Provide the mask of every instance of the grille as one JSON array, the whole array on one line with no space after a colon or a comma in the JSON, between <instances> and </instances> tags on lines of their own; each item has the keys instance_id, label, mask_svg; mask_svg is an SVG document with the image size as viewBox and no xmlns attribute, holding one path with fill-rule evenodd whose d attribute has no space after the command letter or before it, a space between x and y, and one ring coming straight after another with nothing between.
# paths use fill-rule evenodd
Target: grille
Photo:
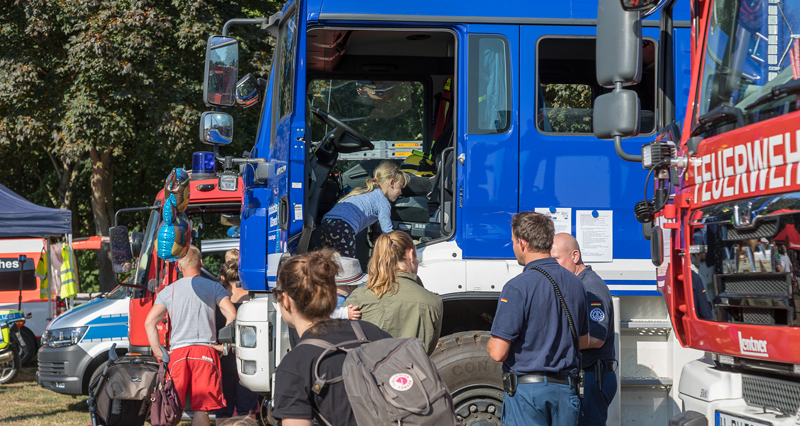
<instances>
[{"instance_id":1,"label":"grille","mask_svg":"<svg viewBox=\"0 0 800 426\"><path fill-rule=\"evenodd\" d=\"M780 275L776 276L771 276L758 277L740 276L730 276L722 277L724 284L724 290L727 296L765 296L788 297L791 290L790 284L788 283L785 275Z\"/></svg>"},{"instance_id":2,"label":"grille","mask_svg":"<svg viewBox=\"0 0 800 426\"><path fill-rule=\"evenodd\" d=\"M38 365L39 369L41 375L54 376L61 376L65 375L65 362L44 362L40 361Z\"/></svg>"},{"instance_id":3,"label":"grille","mask_svg":"<svg viewBox=\"0 0 800 426\"><path fill-rule=\"evenodd\" d=\"M775 325L774 310L764 309L758 309L746 308L742 310L743 322L748 324L752 324Z\"/></svg>"},{"instance_id":4,"label":"grille","mask_svg":"<svg viewBox=\"0 0 800 426\"><path fill-rule=\"evenodd\" d=\"M777 408L781 410L785 413L794 414L800 405L800 383L796 383L774 379L747 375L743 375L743 396L747 404L761 407L768 406Z\"/></svg>"},{"instance_id":5,"label":"grille","mask_svg":"<svg viewBox=\"0 0 800 426\"><path fill-rule=\"evenodd\" d=\"M728 228L727 234L724 239L727 241L738 241L750 239L767 238L771 238L777 233L778 225L778 221L769 221L767 222L762 222L756 227L749 229L737 229L732 226Z\"/></svg>"}]
</instances>

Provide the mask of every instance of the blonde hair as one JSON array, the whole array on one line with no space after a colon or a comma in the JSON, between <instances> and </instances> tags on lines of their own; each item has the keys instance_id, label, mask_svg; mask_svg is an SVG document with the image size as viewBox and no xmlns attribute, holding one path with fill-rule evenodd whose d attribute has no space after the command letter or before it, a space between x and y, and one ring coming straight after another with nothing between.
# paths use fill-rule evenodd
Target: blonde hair
<instances>
[{"instance_id":1,"label":"blonde hair","mask_svg":"<svg viewBox=\"0 0 800 426\"><path fill-rule=\"evenodd\" d=\"M199 249L191 244L186 254L178 261L179 265L182 270L195 270L200 268L201 262L201 254Z\"/></svg>"},{"instance_id":2,"label":"blonde hair","mask_svg":"<svg viewBox=\"0 0 800 426\"><path fill-rule=\"evenodd\" d=\"M254 419L248 416L242 415L244 416L238 416L229 418L222 422L219 426L258 426L259 423Z\"/></svg>"},{"instance_id":3,"label":"blonde hair","mask_svg":"<svg viewBox=\"0 0 800 426\"><path fill-rule=\"evenodd\" d=\"M367 288L373 292L378 298L389 292L396 294L399 288L397 281L396 274L401 262L407 260L406 255L409 249L414 249L414 243L410 236L404 232L400 231L394 231L379 236L375 244L372 257L369 262L368 267L368 281Z\"/></svg>"},{"instance_id":4,"label":"blonde hair","mask_svg":"<svg viewBox=\"0 0 800 426\"><path fill-rule=\"evenodd\" d=\"M226 263L232 261L236 261L237 265L238 264L239 256L239 250L237 249L231 249L227 251L226 251L224 259Z\"/></svg>"},{"instance_id":5,"label":"blonde hair","mask_svg":"<svg viewBox=\"0 0 800 426\"><path fill-rule=\"evenodd\" d=\"M405 173L401 171L395 163L388 161L384 161L374 170L374 177L366 179L365 186L354 189L340 200L340 202L348 198L349 197L368 193L376 189L379 189L382 184L392 179L402 179L402 187L406 186L409 180Z\"/></svg>"}]
</instances>

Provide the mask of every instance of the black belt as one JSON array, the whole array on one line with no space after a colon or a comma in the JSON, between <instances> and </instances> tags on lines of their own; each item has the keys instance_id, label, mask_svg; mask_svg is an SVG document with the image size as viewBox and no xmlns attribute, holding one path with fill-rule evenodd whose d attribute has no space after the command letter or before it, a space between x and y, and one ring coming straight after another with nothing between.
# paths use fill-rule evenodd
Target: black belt
<instances>
[{"instance_id":1,"label":"black belt","mask_svg":"<svg viewBox=\"0 0 800 426\"><path fill-rule=\"evenodd\" d=\"M577 386L577 380L571 380L569 376L548 372L537 372L517 376L517 384L542 383L546 382L548 383L561 384L573 386Z\"/></svg>"}]
</instances>

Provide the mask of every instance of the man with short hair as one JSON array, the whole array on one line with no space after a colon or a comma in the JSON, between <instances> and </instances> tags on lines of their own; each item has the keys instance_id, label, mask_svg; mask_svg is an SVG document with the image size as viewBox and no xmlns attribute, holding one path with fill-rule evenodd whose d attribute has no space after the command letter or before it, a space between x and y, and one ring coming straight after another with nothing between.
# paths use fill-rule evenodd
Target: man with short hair
<instances>
[{"instance_id":1,"label":"man with short hair","mask_svg":"<svg viewBox=\"0 0 800 426\"><path fill-rule=\"evenodd\" d=\"M585 291L579 279L573 274L561 267L550 255L554 233L553 221L545 215L532 212L519 212L511 221L513 250L519 264L524 266L523 272L505 285L501 293L487 348L491 359L503 363L504 379L510 382L517 381L516 389L510 386L506 388L502 412L502 425L553 425L576 426L582 405L577 392L578 348L571 333L566 314L552 283L538 268L546 272L557 284L573 321L575 331L581 342L588 338L588 323Z\"/></svg>"},{"instance_id":2,"label":"man with short hair","mask_svg":"<svg viewBox=\"0 0 800 426\"><path fill-rule=\"evenodd\" d=\"M575 237L567 233L560 233L555 236L550 254L557 260L559 264L578 277L582 282L585 288L589 305L589 332L588 341L581 345L582 362L585 373L585 394L578 426L605 426L608 414L608 407L617 392L617 378L614 370L615 362L614 328L612 322L614 314L611 296L607 284L588 266L583 263L579 245Z\"/></svg>"},{"instance_id":3,"label":"man with short hair","mask_svg":"<svg viewBox=\"0 0 800 426\"><path fill-rule=\"evenodd\" d=\"M200 277L202 264L200 252L195 246L190 246L188 252L177 264L184 276L159 292L145 322L148 339L155 357L161 359L163 354L159 347L159 338L157 327L165 313L169 313L171 325L170 348L170 372L181 401L185 400L187 392L191 392L190 399L193 415L192 426L210 426L209 412L226 406L222 393L219 353L211 346L216 344L215 307L218 305L228 324L236 318L236 311L225 290L219 283Z\"/></svg>"}]
</instances>

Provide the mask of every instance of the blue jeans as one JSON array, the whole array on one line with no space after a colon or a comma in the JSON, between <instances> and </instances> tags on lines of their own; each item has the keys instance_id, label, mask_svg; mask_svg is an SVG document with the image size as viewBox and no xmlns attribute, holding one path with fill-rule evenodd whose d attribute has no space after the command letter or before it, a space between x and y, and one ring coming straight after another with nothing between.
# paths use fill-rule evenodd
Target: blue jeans
<instances>
[{"instance_id":1,"label":"blue jeans","mask_svg":"<svg viewBox=\"0 0 800 426\"><path fill-rule=\"evenodd\" d=\"M583 426L605 426L607 420L608 408L617 391L617 380L615 371L607 371L603 373L602 391L596 380L596 375L594 371L585 371L585 390L584 397L582 401L582 410L578 425Z\"/></svg>"},{"instance_id":2,"label":"blue jeans","mask_svg":"<svg viewBox=\"0 0 800 426\"><path fill-rule=\"evenodd\" d=\"M549 383L530 383L526 384L519 384L514 395L510 397L506 392L502 409L502 426L526 426L530 425L555 426L576 426L580 412L581 404L575 388L569 385Z\"/></svg>"}]
</instances>

